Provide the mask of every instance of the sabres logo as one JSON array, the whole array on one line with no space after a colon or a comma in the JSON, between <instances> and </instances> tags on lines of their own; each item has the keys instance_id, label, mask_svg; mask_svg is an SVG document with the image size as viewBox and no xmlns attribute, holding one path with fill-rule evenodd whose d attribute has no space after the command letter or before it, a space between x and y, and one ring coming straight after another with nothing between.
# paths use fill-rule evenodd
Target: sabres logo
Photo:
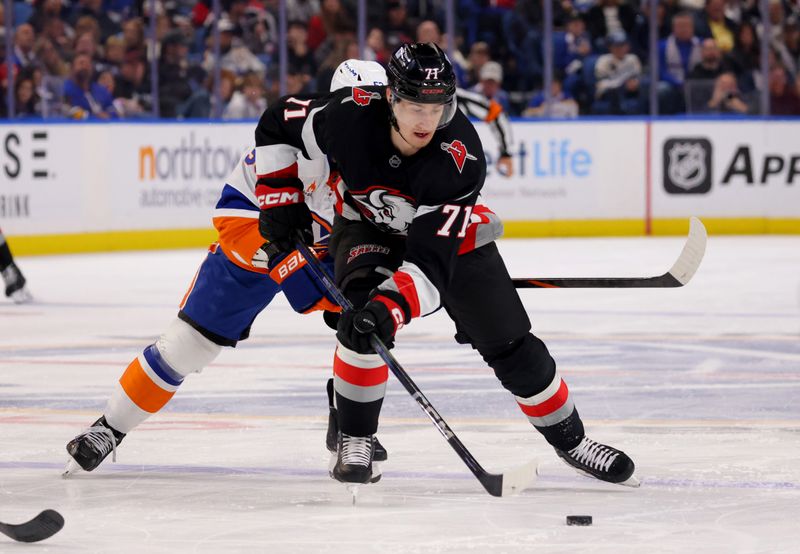
<instances>
[{"instance_id":1,"label":"sabres logo","mask_svg":"<svg viewBox=\"0 0 800 554\"><path fill-rule=\"evenodd\" d=\"M442 142L440 146L442 150L451 154L460 174L462 172L464 164L467 159L472 160L477 160L476 157L468 153L466 147L461 141L456 139L449 143Z\"/></svg>"},{"instance_id":2,"label":"sabres logo","mask_svg":"<svg viewBox=\"0 0 800 554\"><path fill-rule=\"evenodd\" d=\"M343 100L343 102L351 100L360 106L366 106L373 100L379 100L382 96L377 92L372 92L364 90L360 88L354 87L352 90L352 96Z\"/></svg>"}]
</instances>

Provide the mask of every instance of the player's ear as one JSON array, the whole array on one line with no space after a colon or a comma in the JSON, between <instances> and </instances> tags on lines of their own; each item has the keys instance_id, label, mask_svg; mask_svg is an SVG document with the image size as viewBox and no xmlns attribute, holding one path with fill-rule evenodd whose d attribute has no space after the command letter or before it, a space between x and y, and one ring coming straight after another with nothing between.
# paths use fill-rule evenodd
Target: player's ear
<instances>
[{"instance_id":1,"label":"player's ear","mask_svg":"<svg viewBox=\"0 0 800 554\"><path fill-rule=\"evenodd\" d=\"M392 94L391 87L387 86L386 89L386 95L387 101L391 102L392 98Z\"/></svg>"}]
</instances>

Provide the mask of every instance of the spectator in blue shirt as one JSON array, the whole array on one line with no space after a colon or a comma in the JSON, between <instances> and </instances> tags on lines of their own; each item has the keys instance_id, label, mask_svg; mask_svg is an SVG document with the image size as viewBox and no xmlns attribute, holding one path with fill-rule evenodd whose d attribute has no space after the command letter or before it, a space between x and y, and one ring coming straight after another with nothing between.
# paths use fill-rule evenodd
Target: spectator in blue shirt
<instances>
[{"instance_id":1,"label":"spectator in blue shirt","mask_svg":"<svg viewBox=\"0 0 800 554\"><path fill-rule=\"evenodd\" d=\"M685 111L683 92L684 82L691 71L702 59L701 41L694 33L694 23L693 16L687 12L683 12L674 16L672 22L672 34L666 39L661 41L658 48L659 62L659 104L661 113L676 113Z\"/></svg>"},{"instance_id":2,"label":"spectator in blue shirt","mask_svg":"<svg viewBox=\"0 0 800 554\"><path fill-rule=\"evenodd\" d=\"M93 80L93 72L92 59L87 55L82 54L75 57L72 63L71 77L64 82L64 99L66 106L66 110L70 117L77 119L117 119L118 115L113 105L113 98L107 89Z\"/></svg>"}]
</instances>

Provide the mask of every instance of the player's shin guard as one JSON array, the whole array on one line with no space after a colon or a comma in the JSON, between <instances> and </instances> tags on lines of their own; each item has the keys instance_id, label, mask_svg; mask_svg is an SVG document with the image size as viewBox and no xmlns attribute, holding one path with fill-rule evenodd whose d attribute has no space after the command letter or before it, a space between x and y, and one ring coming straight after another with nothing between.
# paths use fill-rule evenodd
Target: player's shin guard
<instances>
[{"instance_id":1,"label":"player's shin guard","mask_svg":"<svg viewBox=\"0 0 800 554\"><path fill-rule=\"evenodd\" d=\"M105 412L106 418L112 427L126 433L163 408L171 399L185 378L168 364L154 343L145 348L143 352L129 364L119 381L118 385L108 403Z\"/></svg>"},{"instance_id":2,"label":"player's shin guard","mask_svg":"<svg viewBox=\"0 0 800 554\"><path fill-rule=\"evenodd\" d=\"M374 434L377 430L378 420L388 377L388 367L376 354L359 354L339 344L334 357L334 382L339 432L336 464L331 468L331 476L340 481L348 483L365 483L376 482L380 477L380 471L372 464L374 453Z\"/></svg>"}]
</instances>

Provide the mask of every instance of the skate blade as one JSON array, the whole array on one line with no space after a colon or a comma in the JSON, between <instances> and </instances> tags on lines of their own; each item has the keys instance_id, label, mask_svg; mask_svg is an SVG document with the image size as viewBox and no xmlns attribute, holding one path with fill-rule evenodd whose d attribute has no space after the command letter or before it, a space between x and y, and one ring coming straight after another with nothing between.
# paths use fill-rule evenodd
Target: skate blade
<instances>
[{"instance_id":1,"label":"skate blade","mask_svg":"<svg viewBox=\"0 0 800 554\"><path fill-rule=\"evenodd\" d=\"M11 294L11 298L14 303L19 304L24 304L33 302L33 297L29 291L25 288L23 288L18 290Z\"/></svg>"},{"instance_id":2,"label":"skate blade","mask_svg":"<svg viewBox=\"0 0 800 554\"><path fill-rule=\"evenodd\" d=\"M61 473L62 478L68 478L73 475L81 471L83 471L81 467L75 460L71 458L67 463L65 468L62 474Z\"/></svg>"},{"instance_id":3,"label":"skate blade","mask_svg":"<svg viewBox=\"0 0 800 554\"><path fill-rule=\"evenodd\" d=\"M573 467L574 470L579 474L604 483L608 483L613 485L628 486L626 487L636 488L640 487L641 484L638 478L634 474L625 481L615 483L610 481L603 480L589 473L579 469Z\"/></svg>"},{"instance_id":4,"label":"skate blade","mask_svg":"<svg viewBox=\"0 0 800 554\"><path fill-rule=\"evenodd\" d=\"M641 485L641 481L637 478L635 474L634 474L625 481L618 483L620 485L626 486L634 488L639 488Z\"/></svg>"}]
</instances>

